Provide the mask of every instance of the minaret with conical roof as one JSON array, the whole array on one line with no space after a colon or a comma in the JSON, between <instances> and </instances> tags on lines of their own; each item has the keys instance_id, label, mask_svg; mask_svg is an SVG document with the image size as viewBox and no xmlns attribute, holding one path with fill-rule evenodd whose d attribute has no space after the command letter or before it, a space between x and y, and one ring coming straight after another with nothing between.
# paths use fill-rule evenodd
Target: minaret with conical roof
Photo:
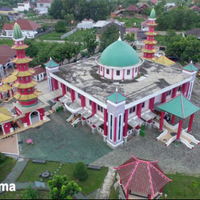
<instances>
[{"instance_id":1,"label":"minaret with conical roof","mask_svg":"<svg viewBox=\"0 0 200 200\"><path fill-rule=\"evenodd\" d=\"M148 32L144 33L147 35L147 39L144 41L145 47L146 48L142 49L143 53L143 57L149 59L150 59L154 58L154 54L157 50L155 48L155 44L157 44L157 42L158 41L154 40L154 37L158 34L155 31L155 26L157 26L156 19L156 14L154 9L152 9L152 10L149 17L147 25L149 26Z\"/></svg>"},{"instance_id":2,"label":"minaret with conical roof","mask_svg":"<svg viewBox=\"0 0 200 200\"><path fill-rule=\"evenodd\" d=\"M35 88L37 82L31 79L34 73L34 71L30 69L29 68L28 63L32 61L32 59L26 56L25 51L28 47L24 42L24 38L20 27L16 22L13 29L14 33L13 36L14 44L11 49L15 49L17 57L11 61L16 64L17 69L12 73L17 77L17 81L14 85L17 89L17 91L14 97L18 100L19 104L23 107L30 107L36 105L38 102L38 97L40 93Z\"/></svg>"}]
</instances>

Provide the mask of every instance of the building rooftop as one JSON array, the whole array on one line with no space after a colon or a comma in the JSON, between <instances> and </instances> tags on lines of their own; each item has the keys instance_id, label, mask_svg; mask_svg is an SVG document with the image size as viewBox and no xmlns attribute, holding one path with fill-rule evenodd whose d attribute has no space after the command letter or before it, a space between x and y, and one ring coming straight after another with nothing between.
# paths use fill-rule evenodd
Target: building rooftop
<instances>
[{"instance_id":1,"label":"building rooftop","mask_svg":"<svg viewBox=\"0 0 200 200\"><path fill-rule=\"evenodd\" d=\"M106 79L97 74L98 67L95 61L99 56L99 55L86 60L83 60L74 64L65 65L60 67L60 71L53 73L57 76L71 84L75 87L87 93L100 101L104 103L106 102L106 96L107 96L116 90L116 86L119 92L123 93L127 98L127 103L133 102L155 93L162 89L181 82L188 78L188 76L182 73L182 69L174 66L172 67L165 66L160 64L145 60L141 67L140 72L145 76L137 80L137 79L125 81L114 81Z\"/></svg>"},{"instance_id":2,"label":"building rooftop","mask_svg":"<svg viewBox=\"0 0 200 200\"><path fill-rule=\"evenodd\" d=\"M0 45L0 64L5 65L9 60L9 58L11 58L15 56L16 55L16 51L11 49L9 46L5 45Z\"/></svg>"}]
</instances>

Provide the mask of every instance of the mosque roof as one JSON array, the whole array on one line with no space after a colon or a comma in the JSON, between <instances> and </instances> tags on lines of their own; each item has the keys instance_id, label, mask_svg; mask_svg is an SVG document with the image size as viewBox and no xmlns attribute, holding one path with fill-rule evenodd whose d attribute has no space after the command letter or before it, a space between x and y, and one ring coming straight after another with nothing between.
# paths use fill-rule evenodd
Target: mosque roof
<instances>
[{"instance_id":1,"label":"mosque roof","mask_svg":"<svg viewBox=\"0 0 200 200\"><path fill-rule=\"evenodd\" d=\"M118 40L107 47L103 52L100 58L100 63L107 66L118 67L127 67L135 65L139 63L140 61L140 60L135 50L129 45L120 39L118 39Z\"/></svg>"},{"instance_id":2,"label":"mosque roof","mask_svg":"<svg viewBox=\"0 0 200 200\"><path fill-rule=\"evenodd\" d=\"M150 18L149 16L150 19L155 19L156 17L156 13L154 8L153 8L150 14Z\"/></svg>"},{"instance_id":3,"label":"mosque roof","mask_svg":"<svg viewBox=\"0 0 200 200\"><path fill-rule=\"evenodd\" d=\"M14 39L19 39L23 38L22 32L20 27L17 22L16 24L15 22L13 30L14 32L14 36L13 34Z\"/></svg>"}]
</instances>

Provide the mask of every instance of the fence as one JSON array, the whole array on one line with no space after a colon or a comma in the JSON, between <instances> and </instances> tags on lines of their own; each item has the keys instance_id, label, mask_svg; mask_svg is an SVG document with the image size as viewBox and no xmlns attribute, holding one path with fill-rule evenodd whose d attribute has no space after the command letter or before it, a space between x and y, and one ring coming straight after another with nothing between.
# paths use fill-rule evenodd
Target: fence
<instances>
[{"instance_id":1,"label":"fence","mask_svg":"<svg viewBox=\"0 0 200 200\"><path fill-rule=\"evenodd\" d=\"M61 39L63 39L74 33L79 29L76 28L68 32L61 36Z\"/></svg>"}]
</instances>

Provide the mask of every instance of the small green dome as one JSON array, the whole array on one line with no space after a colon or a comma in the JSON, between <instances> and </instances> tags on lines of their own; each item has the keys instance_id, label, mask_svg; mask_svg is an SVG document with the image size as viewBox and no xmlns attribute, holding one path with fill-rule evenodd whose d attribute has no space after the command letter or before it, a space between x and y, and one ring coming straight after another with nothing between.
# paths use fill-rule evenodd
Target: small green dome
<instances>
[{"instance_id":1,"label":"small green dome","mask_svg":"<svg viewBox=\"0 0 200 200\"><path fill-rule=\"evenodd\" d=\"M104 65L116 67L127 67L135 65L139 63L140 61L140 60L136 52L131 46L124 42L120 40L118 40L107 47L103 52L100 58L100 62Z\"/></svg>"},{"instance_id":2,"label":"small green dome","mask_svg":"<svg viewBox=\"0 0 200 200\"><path fill-rule=\"evenodd\" d=\"M150 14L150 18L149 16L150 19L155 19L156 17L156 13L154 8L153 8Z\"/></svg>"},{"instance_id":3,"label":"small green dome","mask_svg":"<svg viewBox=\"0 0 200 200\"><path fill-rule=\"evenodd\" d=\"M14 29L13 27L14 34L13 35L14 39L19 39L23 38L22 32L20 27L17 22L16 24L15 22Z\"/></svg>"}]
</instances>

